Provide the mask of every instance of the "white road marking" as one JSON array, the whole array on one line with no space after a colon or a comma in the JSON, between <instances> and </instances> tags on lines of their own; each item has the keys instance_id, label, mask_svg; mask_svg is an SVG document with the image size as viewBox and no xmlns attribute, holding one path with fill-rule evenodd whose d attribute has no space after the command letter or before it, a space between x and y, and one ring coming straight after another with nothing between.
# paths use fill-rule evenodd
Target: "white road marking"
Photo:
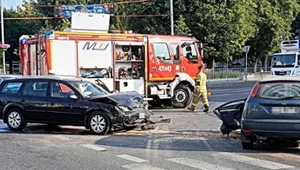
<instances>
[{"instance_id":1,"label":"white road marking","mask_svg":"<svg viewBox=\"0 0 300 170\"><path fill-rule=\"evenodd\" d=\"M67 141L72 140L70 138L60 135L54 135L56 136L52 136L54 137L61 140Z\"/></svg>"},{"instance_id":2,"label":"white road marking","mask_svg":"<svg viewBox=\"0 0 300 170\"><path fill-rule=\"evenodd\" d=\"M263 153L259 155L261 155L275 157L279 158L284 159L290 160L293 159L298 161L300 159L300 155L288 153Z\"/></svg>"},{"instance_id":3,"label":"white road marking","mask_svg":"<svg viewBox=\"0 0 300 170\"><path fill-rule=\"evenodd\" d=\"M4 123L2 122L4 121L0 121L0 132L8 132L9 130L8 126Z\"/></svg>"},{"instance_id":4,"label":"white road marking","mask_svg":"<svg viewBox=\"0 0 300 170\"><path fill-rule=\"evenodd\" d=\"M92 149L98 151L106 151L106 148L101 147L96 145L88 144L82 144L81 146Z\"/></svg>"},{"instance_id":5,"label":"white road marking","mask_svg":"<svg viewBox=\"0 0 300 170\"><path fill-rule=\"evenodd\" d=\"M188 158L172 158L170 159L166 159L169 161L177 163L182 165L187 166L198 169L205 170L221 169L222 170L235 170L233 169L221 166L214 164L209 163L201 161Z\"/></svg>"},{"instance_id":6,"label":"white road marking","mask_svg":"<svg viewBox=\"0 0 300 170\"><path fill-rule=\"evenodd\" d=\"M128 164L130 165L125 165L121 167L131 170L166 170L164 169L148 165L140 164Z\"/></svg>"},{"instance_id":7,"label":"white road marking","mask_svg":"<svg viewBox=\"0 0 300 170\"><path fill-rule=\"evenodd\" d=\"M210 97L224 96L231 96L233 94L216 94L209 96Z\"/></svg>"},{"instance_id":8,"label":"white road marking","mask_svg":"<svg viewBox=\"0 0 300 170\"><path fill-rule=\"evenodd\" d=\"M146 162L148 161L137 157L136 157L125 154L121 154L123 155L116 155L116 156L130 161L138 163Z\"/></svg>"},{"instance_id":9,"label":"white road marking","mask_svg":"<svg viewBox=\"0 0 300 170\"><path fill-rule=\"evenodd\" d=\"M248 89L237 89L239 90L233 89L217 89L219 90L215 89L211 89L212 92L218 93L222 93L226 92L224 93L233 92L249 92L250 94L251 88L246 88Z\"/></svg>"},{"instance_id":10,"label":"white road marking","mask_svg":"<svg viewBox=\"0 0 300 170\"><path fill-rule=\"evenodd\" d=\"M0 129L0 133L3 132L9 132L9 130L7 129Z\"/></svg>"},{"instance_id":11,"label":"white road marking","mask_svg":"<svg viewBox=\"0 0 300 170\"><path fill-rule=\"evenodd\" d=\"M239 162L256 166L268 169L276 170L277 169L286 169L295 168L295 167L290 165L284 164L279 163L265 160L262 160L257 158L253 158L248 156L244 156L236 153L220 152L215 154L213 154L217 157L231 160Z\"/></svg>"}]
</instances>

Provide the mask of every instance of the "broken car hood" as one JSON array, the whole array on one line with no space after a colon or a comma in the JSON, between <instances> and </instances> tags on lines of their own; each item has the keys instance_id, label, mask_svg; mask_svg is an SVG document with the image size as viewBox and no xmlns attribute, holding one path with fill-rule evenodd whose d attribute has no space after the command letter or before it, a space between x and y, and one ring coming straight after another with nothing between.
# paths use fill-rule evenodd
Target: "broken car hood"
<instances>
[{"instance_id":1,"label":"broken car hood","mask_svg":"<svg viewBox=\"0 0 300 170\"><path fill-rule=\"evenodd\" d=\"M142 95L138 93L133 91L133 92L120 93L112 94L101 96L94 96L89 98L90 101L93 101L106 103L116 105L120 105L132 108L140 108L143 101L143 97Z\"/></svg>"}]
</instances>

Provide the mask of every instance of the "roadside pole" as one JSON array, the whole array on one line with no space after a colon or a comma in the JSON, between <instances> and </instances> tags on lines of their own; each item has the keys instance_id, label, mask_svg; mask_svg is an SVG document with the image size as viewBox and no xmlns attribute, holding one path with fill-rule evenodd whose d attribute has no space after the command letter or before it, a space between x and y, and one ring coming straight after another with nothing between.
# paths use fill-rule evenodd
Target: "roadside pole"
<instances>
[{"instance_id":1,"label":"roadside pole","mask_svg":"<svg viewBox=\"0 0 300 170\"><path fill-rule=\"evenodd\" d=\"M173 8L173 0L170 0L170 15L171 29L171 35L174 35L174 23Z\"/></svg>"},{"instance_id":2,"label":"roadside pole","mask_svg":"<svg viewBox=\"0 0 300 170\"><path fill-rule=\"evenodd\" d=\"M227 57L226 70L226 74L227 84L228 82L228 73L229 69L228 71L229 64L228 61L229 59Z\"/></svg>"},{"instance_id":3,"label":"roadside pole","mask_svg":"<svg viewBox=\"0 0 300 170\"><path fill-rule=\"evenodd\" d=\"M1 1L0 5L1 3L1 43L4 44L5 44L4 39L4 23L3 8L4 8L3 4L3 0L0 0ZM2 52L3 66L3 74L6 74L6 66L5 62L6 64L5 59L5 51Z\"/></svg>"},{"instance_id":4,"label":"roadside pole","mask_svg":"<svg viewBox=\"0 0 300 170\"><path fill-rule=\"evenodd\" d=\"M245 69L246 81L248 80L247 77L247 73L248 75L247 70L247 63L248 53L250 49L250 46L244 46L245 54L246 54L245 61Z\"/></svg>"}]
</instances>

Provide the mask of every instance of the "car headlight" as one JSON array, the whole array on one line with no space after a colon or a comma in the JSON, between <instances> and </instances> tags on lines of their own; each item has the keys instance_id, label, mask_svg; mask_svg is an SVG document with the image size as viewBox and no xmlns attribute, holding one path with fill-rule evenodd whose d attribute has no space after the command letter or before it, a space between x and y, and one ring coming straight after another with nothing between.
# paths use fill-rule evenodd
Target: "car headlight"
<instances>
[{"instance_id":1,"label":"car headlight","mask_svg":"<svg viewBox=\"0 0 300 170\"><path fill-rule=\"evenodd\" d=\"M290 75L291 73L291 71L287 71L287 74Z\"/></svg>"},{"instance_id":2,"label":"car headlight","mask_svg":"<svg viewBox=\"0 0 300 170\"><path fill-rule=\"evenodd\" d=\"M131 109L125 106L118 106L119 108L126 112L132 111L131 110Z\"/></svg>"},{"instance_id":3,"label":"car headlight","mask_svg":"<svg viewBox=\"0 0 300 170\"><path fill-rule=\"evenodd\" d=\"M125 113L120 107L116 106L115 105L115 110L120 113L124 115L125 115Z\"/></svg>"}]
</instances>

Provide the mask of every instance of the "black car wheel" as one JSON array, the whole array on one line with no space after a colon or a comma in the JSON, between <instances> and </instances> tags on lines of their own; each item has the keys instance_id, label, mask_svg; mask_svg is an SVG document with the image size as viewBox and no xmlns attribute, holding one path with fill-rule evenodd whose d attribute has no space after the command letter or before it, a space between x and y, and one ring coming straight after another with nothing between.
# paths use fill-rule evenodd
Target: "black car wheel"
<instances>
[{"instance_id":1,"label":"black car wheel","mask_svg":"<svg viewBox=\"0 0 300 170\"><path fill-rule=\"evenodd\" d=\"M180 84L175 88L173 98L172 97L173 102L173 107L178 108L183 108L187 107L190 103L192 98L192 93L190 89L185 85L184 84Z\"/></svg>"},{"instance_id":2,"label":"black car wheel","mask_svg":"<svg viewBox=\"0 0 300 170\"><path fill-rule=\"evenodd\" d=\"M14 109L10 109L7 113L6 119L8 127L12 130L15 131L20 131L24 129L26 127L27 123L24 117L22 112L18 109L12 108Z\"/></svg>"},{"instance_id":3,"label":"black car wheel","mask_svg":"<svg viewBox=\"0 0 300 170\"><path fill-rule=\"evenodd\" d=\"M110 122L108 116L101 112L97 111L93 113L89 116L89 128L91 132L96 134L103 135L107 134L110 130Z\"/></svg>"},{"instance_id":4,"label":"black car wheel","mask_svg":"<svg viewBox=\"0 0 300 170\"><path fill-rule=\"evenodd\" d=\"M246 142L242 142L242 146L245 150L249 150L253 149L253 142L252 141L248 143Z\"/></svg>"}]
</instances>

